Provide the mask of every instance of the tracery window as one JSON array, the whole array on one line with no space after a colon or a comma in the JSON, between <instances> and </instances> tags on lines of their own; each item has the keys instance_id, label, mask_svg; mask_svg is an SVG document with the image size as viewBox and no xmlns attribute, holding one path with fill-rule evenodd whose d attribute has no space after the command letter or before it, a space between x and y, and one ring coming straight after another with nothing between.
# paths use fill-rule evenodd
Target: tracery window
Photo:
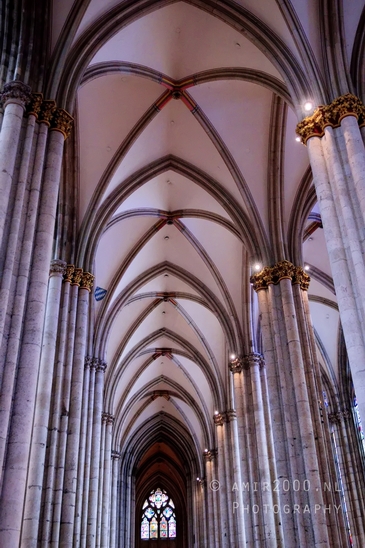
<instances>
[{"instance_id":1,"label":"tracery window","mask_svg":"<svg viewBox=\"0 0 365 548\"><path fill-rule=\"evenodd\" d=\"M150 494L144 503L142 508L141 531L141 540L176 538L176 523L175 506L172 500L166 492L160 488L155 489L157 490L152 490Z\"/></svg>"}]
</instances>

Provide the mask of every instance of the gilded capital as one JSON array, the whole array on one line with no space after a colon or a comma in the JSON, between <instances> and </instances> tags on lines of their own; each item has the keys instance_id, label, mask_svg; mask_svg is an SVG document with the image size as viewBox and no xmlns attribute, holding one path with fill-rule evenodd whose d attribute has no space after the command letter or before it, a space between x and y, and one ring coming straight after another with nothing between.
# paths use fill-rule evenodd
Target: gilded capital
<instances>
[{"instance_id":1,"label":"gilded capital","mask_svg":"<svg viewBox=\"0 0 365 548\"><path fill-rule=\"evenodd\" d=\"M70 264L68 264L65 269L64 280L66 282L67 282L71 283L72 281L73 274L75 269L75 266Z\"/></svg>"},{"instance_id":2,"label":"gilded capital","mask_svg":"<svg viewBox=\"0 0 365 548\"><path fill-rule=\"evenodd\" d=\"M40 110L38 116L38 122L40 122L44 123L49 127L51 123L52 115L56 108L56 102L52 100L43 100L40 106Z\"/></svg>"},{"instance_id":3,"label":"gilded capital","mask_svg":"<svg viewBox=\"0 0 365 548\"><path fill-rule=\"evenodd\" d=\"M7 103L12 102L21 103L24 108L31 100L31 88L27 85L20 81L16 80L15 81L9 82L5 84L3 90L0 94L0 99L4 107L5 107Z\"/></svg>"},{"instance_id":4,"label":"gilded capital","mask_svg":"<svg viewBox=\"0 0 365 548\"><path fill-rule=\"evenodd\" d=\"M212 450L208 450L204 451L203 456L205 460L210 461L214 459L216 452L213 448Z\"/></svg>"},{"instance_id":5,"label":"gilded capital","mask_svg":"<svg viewBox=\"0 0 365 548\"><path fill-rule=\"evenodd\" d=\"M356 116L360 126L365 125L365 107L359 98L351 94L345 94L334 100L331 104L323 106L319 106L312 115L307 117L297 124L296 132L301 138L304 145L312 137L322 137L326 127L339 127L343 118L347 116Z\"/></svg>"},{"instance_id":6,"label":"gilded capital","mask_svg":"<svg viewBox=\"0 0 365 548\"><path fill-rule=\"evenodd\" d=\"M29 115L33 115L37 118L40 112L42 103L43 101L43 94L41 93L33 93L32 92L30 101L26 109L26 113L29 117Z\"/></svg>"},{"instance_id":7,"label":"gilded capital","mask_svg":"<svg viewBox=\"0 0 365 548\"><path fill-rule=\"evenodd\" d=\"M218 413L216 414L214 414L214 423L217 425L222 426L224 424L225 420L224 414Z\"/></svg>"},{"instance_id":8,"label":"gilded capital","mask_svg":"<svg viewBox=\"0 0 365 548\"><path fill-rule=\"evenodd\" d=\"M250 281L253 285L255 291L258 291L262 289L267 289L268 285L274 283L272 273L272 268L270 267L264 267L261 271L251 276Z\"/></svg>"},{"instance_id":9,"label":"gilded capital","mask_svg":"<svg viewBox=\"0 0 365 548\"><path fill-rule=\"evenodd\" d=\"M241 372L243 368L242 360L241 360L238 358L236 358L229 363L229 368L232 373L241 373Z\"/></svg>"},{"instance_id":10,"label":"gilded capital","mask_svg":"<svg viewBox=\"0 0 365 548\"><path fill-rule=\"evenodd\" d=\"M72 276L72 280L71 285L78 285L79 287L82 277L83 273L83 269L81 268L74 268L74 270Z\"/></svg>"},{"instance_id":11,"label":"gilded capital","mask_svg":"<svg viewBox=\"0 0 365 548\"><path fill-rule=\"evenodd\" d=\"M73 124L73 117L65 110L61 108L56 108L53 113L51 121L51 129L59 131L63 134L65 139L69 137Z\"/></svg>"},{"instance_id":12,"label":"gilded capital","mask_svg":"<svg viewBox=\"0 0 365 548\"><path fill-rule=\"evenodd\" d=\"M310 280L310 276L304 271L302 267L296 267L290 262L285 260L279 262L272 267L265 267L261 272L253 274L250 279L250 281L255 291L258 291L262 289L267 289L269 284L278 284L283 279L290 279L293 284L299 284L302 290L308 290Z\"/></svg>"},{"instance_id":13,"label":"gilded capital","mask_svg":"<svg viewBox=\"0 0 365 548\"><path fill-rule=\"evenodd\" d=\"M95 276L88 272L83 272L81 279L80 285L80 289L86 289L90 292L91 292L93 285L94 277Z\"/></svg>"},{"instance_id":14,"label":"gilded capital","mask_svg":"<svg viewBox=\"0 0 365 548\"><path fill-rule=\"evenodd\" d=\"M310 281L310 277L305 271L302 267L295 267L295 272L292 280L294 285L295 284L299 284L302 290L303 290L307 291L309 287Z\"/></svg>"}]
</instances>

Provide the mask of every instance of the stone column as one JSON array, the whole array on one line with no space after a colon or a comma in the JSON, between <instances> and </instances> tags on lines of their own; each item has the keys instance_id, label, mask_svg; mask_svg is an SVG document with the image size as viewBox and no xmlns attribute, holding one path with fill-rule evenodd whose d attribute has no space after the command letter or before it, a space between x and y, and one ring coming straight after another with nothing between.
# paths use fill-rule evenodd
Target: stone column
<instances>
[{"instance_id":1,"label":"stone column","mask_svg":"<svg viewBox=\"0 0 365 548\"><path fill-rule=\"evenodd\" d=\"M87 418L87 429L88 435L87 435L85 452L84 479L84 487L82 509L81 534L81 548L86 548L87 534L87 526L89 495L90 474L91 454L92 429L93 421L94 397L95 391L95 378L96 368L98 364L98 360L94 358L91 360L90 367L89 390Z\"/></svg>"},{"instance_id":2,"label":"stone column","mask_svg":"<svg viewBox=\"0 0 365 548\"><path fill-rule=\"evenodd\" d=\"M234 409L230 409L227 413L227 417L230 425L230 456L232 463L232 475L226 489L231 492L231 499L229 503L228 511L234 519L232 525L231 524L233 541L239 546L243 546L246 544L245 529L243 514L242 480L240 465L240 458L237 419L237 414Z\"/></svg>"},{"instance_id":3,"label":"stone column","mask_svg":"<svg viewBox=\"0 0 365 548\"><path fill-rule=\"evenodd\" d=\"M117 544L117 503L118 491L119 469L119 465L120 453L116 451L112 451L112 472L111 495L111 501L110 508L111 506L110 525L110 548L116 548Z\"/></svg>"},{"instance_id":4,"label":"stone column","mask_svg":"<svg viewBox=\"0 0 365 548\"><path fill-rule=\"evenodd\" d=\"M101 525L103 510L103 506L102 502L103 498L104 468L105 447L106 437L106 432L108 417L108 413L102 413L102 418L101 437L99 451L99 476L98 485L97 508L97 518L96 541L96 546L99 547L101 543Z\"/></svg>"},{"instance_id":5,"label":"stone column","mask_svg":"<svg viewBox=\"0 0 365 548\"><path fill-rule=\"evenodd\" d=\"M361 416L365 416L365 335L362 326L365 315L362 286L363 282L364 254L363 234L365 229L365 179L364 175L365 151L358 126L364 124L365 107L358 98L349 93L338 98L329 105L317 108L313 115L298 123L297 132L301 137L304 144L308 144L308 150L317 194L320 207L323 225L344 335L354 384L357 396ZM338 207L338 182L343 179L347 181L341 188L341 198L352 205L344 209ZM332 130L338 137L339 148L334 146L331 137ZM350 225L352 216L356 218L357 224L352 230Z\"/></svg>"},{"instance_id":6,"label":"stone column","mask_svg":"<svg viewBox=\"0 0 365 548\"><path fill-rule=\"evenodd\" d=\"M33 432L28 470L27 490L25 503L22 533L21 537L23 545L36 548L38 540L39 519L41 507L41 502L49 422L51 398L51 388L53 380L58 324L60 307L62 280L66 265L64 261L54 260L51 264L50 277L48 291L40 367L38 382L37 396L33 426Z\"/></svg>"},{"instance_id":7,"label":"stone column","mask_svg":"<svg viewBox=\"0 0 365 548\"><path fill-rule=\"evenodd\" d=\"M50 463L46 487L50 492L46 499L45 511L51 516L49 524L44 517L44 533L42 537L42 546L48 547L50 540L53 547L58 547L60 539L61 513L62 509L63 493L69 417L70 407L71 389L76 332L79 287L83 270L72 265L67 266L65 280L66 292L68 289L67 285L71 282L68 310L68 321L66 328L66 337L64 354L59 354L61 369L60 378L56 380L56 386L60 386L60 392L56 392L53 410L54 414L52 421L56 426L56 432L52 436L56 445L54 452L54 472L52 472L52 463ZM51 539L45 534L51 530Z\"/></svg>"},{"instance_id":8,"label":"stone column","mask_svg":"<svg viewBox=\"0 0 365 548\"><path fill-rule=\"evenodd\" d=\"M50 430L48 452L46 464L44 490L45 488L42 516L42 527L41 544L42 548L49 546L50 540L50 532L52 520L52 515L55 477L56 473L56 463L58 450L59 432L59 412L62 395L62 389L64 373L64 365L68 335L72 334L73 330L68 334L69 318L70 288L71 277L74 270L73 266L67 265L65 274L63 286L59 328L58 346L53 383L53 389L51 405Z\"/></svg>"},{"instance_id":9,"label":"stone column","mask_svg":"<svg viewBox=\"0 0 365 548\"><path fill-rule=\"evenodd\" d=\"M51 258L53 236L64 140L65 134L62 128L67 121L68 132L72 119L63 109L55 109L51 124L56 131L51 131L46 156L43 181L42 196L35 239L32 266L22 340L22 344L18 367L9 438L6 465L4 474L0 513L0 544L16 546L20 540L21 525L31 438L39 368L48 280L48 270Z\"/></svg>"},{"instance_id":10,"label":"stone column","mask_svg":"<svg viewBox=\"0 0 365 548\"><path fill-rule=\"evenodd\" d=\"M4 329L4 324L9 302L12 281L15 274L14 270L18 251L19 251L19 243L22 239L21 227L23 223L23 212L25 207L26 187L31 178L34 160L33 156L34 152L34 145L37 141L36 130L36 122L42 101L42 94L33 94L30 108L28 114L28 120L23 147L18 179L16 187L16 191L15 200L12 212L11 222L8 240L6 248L6 256L0 284L0 346L1 348ZM0 377L0 387L1 385L2 371ZM12 152L17 151L15 146Z\"/></svg>"},{"instance_id":11,"label":"stone column","mask_svg":"<svg viewBox=\"0 0 365 548\"><path fill-rule=\"evenodd\" d=\"M218 475L217 475L220 485L219 491L217 492L219 496L219 511L218 513L221 525L220 529L221 539L221 548L227 548L229 544L228 521L227 481L225 471L226 464L224 457L224 416L219 413L214 415L214 422L216 426L216 432L218 448L217 453L217 469Z\"/></svg>"},{"instance_id":12,"label":"stone column","mask_svg":"<svg viewBox=\"0 0 365 548\"><path fill-rule=\"evenodd\" d=\"M64 491L62 503L60 537L60 546L65 548L71 546L73 541L76 497L78 461L80 438L83 388L85 351L87 342L88 310L90 294L93 283L93 275L87 272L83 272L81 277L78 298L77 314L72 374L71 380L70 401L70 408L68 420L68 431L66 453L65 458Z\"/></svg>"},{"instance_id":13,"label":"stone column","mask_svg":"<svg viewBox=\"0 0 365 548\"><path fill-rule=\"evenodd\" d=\"M262 507L261 515L263 520L264 536L267 547L278 548L275 527L274 513L273 510L272 487L273 481L277 478L271 478L268 453L268 445L266 435L266 428L271 428L266 423L265 418L260 373L260 369L263 365L263 358L260 354L252 353L245 357L245 362L249 368L252 388L253 406L253 416L255 427L256 438L259 476Z\"/></svg>"},{"instance_id":14,"label":"stone column","mask_svg":"<svg viewBox=\"0 0 365 548\"><path fill-rule=\"evenodd\" d=\"M89 355L85 359L85 364L83 390L82 408L79 452L76 499L74 536L74 546L80 546L81 540L82 518L82 514L84 491L85 469L86 448L87 444L88 420L88 410L90 386L90 379L92 359Z\"/></svg>"},{"instance_id":15,"label":"stone column","mask_svg":"<svg viewBox=\"0 0 365 548\"><path fill-rule=\"evenodd\" d=\"M101 548L108 548L109 544L109 534L110 513L109 511L111 503L110 489L111 487L111 456L112 434L114 420L113 416L109 414L107 418L104 458L104 471L102 497L103 495L102 503Z\"/></svg>"},{"instance_id":16,"label":"stone column","mask_svg":"<svg viewBox=\"0 0 365 548\"><path fill-rule=\"evenodd\" d=\"M209 543L209 548L218 548L219 544L216 540L216 532L220 530L215 516L214 506L213 489L219 488L217 483L213 481L213 465L212 461L213 457L213 452L208 450L204 451L204 456L206 468L207 504L208 523L209 539L207 539Z\"/></svg>"},{"instance_id":17,"label":"stone column","mask_svg":"<svg viewBox=\"0 0 365 548\"><path fill-rule=\"evenodd\" d=\"M299 284L305 291L309 284L309 277L301 268L295 267L287 261L282 261L272 268L266 267L262 272L252 276L251 281L259 295L260 310L262 315L262 328L264 347L270 371L270 385L269 392L275 428L281 423L278 433L283 438L280 446L275 445L279 474L286 471L281 465L287 459L289 466L287 481L308 482L310 486L322 485L325 480L322 475L323 467L319 465L319 445L315 440L313 419L307 385L307 374L312 365L304 360L298 326L297 314L293 292L292 284ZM299 539L302 546L311 541L313 546L329 546L327 523L325 511L321 515L299 516L292 514L290 518L281 510L284 521L284 542L287 542L286 534ZM280 492L280 503L286 497L286 503L293 507L293 503L301 505L309 504L309 508L324 507L321 489L311 489L290 490L290 493ZM285 460L280 453L286 447L287 455ZM275 350L280 351L280 355L275 355ZM312 396L318 400L318 393ZM280 404L277 409L277 400ZM287 447L285 437L288 441Z\"/></svg>"},{"instance_id":18,"label":"stone column","mask_svg":"<svg viewBox=\"0 0 365 548\"><path fill-rule=\"evenodd\" d=\"M102 415L104 380L104 375L106 367L106 363L101 360L99 360L96 370L94 403L93 424L92 438L90 476L89 491L88 518L87 537L87 547L92 548L96 546L97 523L97 513L99 480L100 448L101 437Z\"/></svg>"},{"instance_id":19,"label":"stone column","mask_svg":"<svg viewBox=\"0 0 365 548\"><path fill-rule=\"evenodd\" d=\"M2 242L4 228L13 176L16 156L18 152L18 146L25 107L31 100L31 90L28 86L19 81L6 83L0 97L4 107L4 112L0 135L0 247Z\"/></svg>"},{"instance_id":20,"label":"stone column","mask_svg":"<svg viewBox=\"0 0 365 548\"><path fill-rule=\"evenodd\" d=\"M244 513L244 509L248 509L251 505L250 498L250 492L247 488L243 490L243 484L249 483L251 479L248 450L247 435L247 430L245 424L243 397L242 373L243 369L242 360L236 358L230 362L229 367L230 369L234 395L234 402L237 419L237 429L238 447L239 467L241 478L241 482L240 486L242 502L242 527L244 527L244 534L245 542L250 546L253 542L251 528L247 526L250 522L250 515L248 512Z\"/></svg>"},{"instance_id":21,"label":"stone column","mask_svg":"<svg viewBox=\"0 0 365 548\"><path fill-rule=\"evenodd\" d=\"M21 242L21 248L17 269L15 263L11 274L17 276L16 287L13 293L13 302L8 304L8 310L4 309L4 313L11 313L11 320L9 328L4 371L2 379L0 402L0 469L4 469L4 458L13 398L14 386L21 344L21 336L28 293L28 287L36 228L43 173L49 126L55 106L52 101L52 109L48 108L48 102L43 101L38 119L40 123L38 129L38 135L33 166L33 170L25 221L22 225L22 232L18 235ZM1 320L2 332L4 325L3 320ZM6 285L6 274L4 281Z\"/></svg>"}]
</instances>

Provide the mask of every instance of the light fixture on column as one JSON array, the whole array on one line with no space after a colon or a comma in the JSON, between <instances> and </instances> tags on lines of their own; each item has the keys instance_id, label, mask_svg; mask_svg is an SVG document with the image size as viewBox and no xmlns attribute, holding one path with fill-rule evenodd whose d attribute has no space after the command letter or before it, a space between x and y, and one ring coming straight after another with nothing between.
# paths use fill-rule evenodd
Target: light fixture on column
<instances>
[{"instance_id":1,"label":"light fixture on column","mask_svg":"<svg viewBox=\"0 0 365 548\"><path fill-rule=\"evenodd\" d=\"M261 265L258 263L257 262L254 266L255 271L260 271L261 269Z\"/></svg>"},{"instance_id":2,"label":"light fixture on column","mask_svg":"<svg viewBox=\"0 0 365 548\"><path fill-rule=\"evenodd\" d=\"M309 265L305 265L304 270L309 271L307 270L311 270L310 269Z\"/></svg>"},{"instance_id":3,"label":"light fixture on column","mask_svg":"<svg viewBox=\"0 0 365 548\"><path fill-rule=\"evenodd\" d=\"M308 112L312 110L313 108L313 103L309 101L307 101L304 105L304 110Z\"/></svg>"},{"instance_id":4,"label":"light fixture on column","mask_svg":"<svg viewBox=\"0 0 365 548\"><path fill-rule=\"evenodd\" d=\"M220 412L216 411L215 410L214 415L218 415L219 413Z\"/></svg>"},{"instance_id":5,"label":"light fixture on column","mask_svg":"<svg viewBox=\"0 0 365 548\"><path fill-rule=\"evenodd\" d=\"M294 139L298 142L301 142L301 137L298 136Z\"/></svg>"},{"instance_id":6,"label":"light fixture on column","mask_svg":"<svg viewBox=\"0 0 365 548\"><path fill-rule=\"evenodd\" d=\"M200 479L200 478L198 477L196 478L199 483Z\"/></svg>"},{"instance_id":7,"label":"light fixture on column","mask_svg":"<svg viewBox=\"0 0 365 548\"><path fill-rule=\"evenodd\" d=\"M206 447L204 451L206 453L208 453L208 449Z\"/></svg>"},{"instance_id":8,"label":"light fixture on column","mask_svg":"<svg viewBox=\"0 0 365 548\"><path fill-rule=\"evenodd\" d=\"M236 354L232 353L230 355L230 360L233 361L236 359Z\"/></svg>"}]
</instances>

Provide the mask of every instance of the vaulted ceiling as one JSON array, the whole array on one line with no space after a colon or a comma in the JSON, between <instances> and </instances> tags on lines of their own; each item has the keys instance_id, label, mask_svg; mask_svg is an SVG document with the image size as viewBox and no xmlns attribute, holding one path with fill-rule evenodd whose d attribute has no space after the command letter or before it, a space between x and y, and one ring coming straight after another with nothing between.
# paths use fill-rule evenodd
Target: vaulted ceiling
<instances>
[{"instance_id":1,"label":"vaulted ceiling","mask_svg":"<svg viewBox=\"0 0 365 548\"><path fill-rule=\"evenodd\" d=\"M339 382L338 348L339 319L319 211L313 189L306 148L296 140L295 125L304 114L303 103L310 100L314 106L330 97L326 82L320 16L317 1L242 0L238 2L110 1L53 1L53 57L65 66L59 80L58 98L76 116L76 136L74 144L78 242L76 262L96 274L96 286L108 290L104 299L95 302L94 352L105 357L107 362L105 407L116 416L117 440L126 445L147 420L165 417L185 426L198 455L213 445L213 413L229 409L228 364L230 353L241 355L260 349L257 304L248 280L254 269L286 258L297 264L309 265L312 278L309 294L321 365L333 382ZM363 3L353 0L343 28L343 56L348 67Z\"/></svg>"}]
</instances>

